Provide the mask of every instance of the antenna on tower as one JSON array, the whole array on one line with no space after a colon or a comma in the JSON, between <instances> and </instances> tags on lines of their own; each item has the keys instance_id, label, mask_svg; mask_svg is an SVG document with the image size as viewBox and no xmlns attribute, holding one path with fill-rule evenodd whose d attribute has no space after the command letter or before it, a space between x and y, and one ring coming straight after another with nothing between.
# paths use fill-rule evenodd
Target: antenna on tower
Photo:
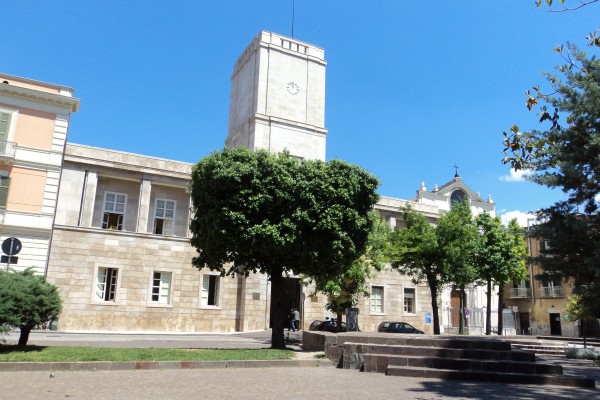
<instances>
[{"instance_id":1,"label":"antenna on tower","mask_svg":"<svg viewBox=\"0 0 600 400\"><path fill-rule=\"evenodd\" d=\"M294 38L294 28L295 10L295 0L292 0L292 32L291 37Z\"/></svg>"}]
</instances>

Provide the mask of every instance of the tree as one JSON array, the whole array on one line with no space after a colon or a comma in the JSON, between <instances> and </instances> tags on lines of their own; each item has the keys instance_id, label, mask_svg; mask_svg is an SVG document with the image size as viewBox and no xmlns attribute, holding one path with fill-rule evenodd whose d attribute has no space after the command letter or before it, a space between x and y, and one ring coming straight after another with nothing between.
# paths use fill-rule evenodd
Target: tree
<instances>
[{"instance_id":1,"label":"tree","mask_svg":"<svg viewBox=\"0 0 600 400\"><path fill-rule=\"evenodd\" d=\"M444 269L444 264L439 262L441 257L436 230L427 220L424 216L410 207L402 209L405 227L394 230L391 234L390 256L392 267L402 274L410 276L415 284L427 282L431 295L431 301L433 320L434 334L440 334L440 328L438 304L438 298L443 286L448 283L448 275Z\"/></svg>"},{"instance_id":2,"label":"tree","mask_svg":"<svg viewBox=\"0 0 600 400\"><path fill-rule=\"evenodd\" d=\"M370 295L366 284L368 279L372 278L374 271L380 271L383 267L387 258L388 250L389 228L376 211L370 211L370 217L373 221L373 227L369 235L367 247L365 253L353 262L346 272L331 279L316 285L316 291L320 291L326 294L328 301L325 308L337 315L337 329L341 330L342 315L347 308L355 307L360 297Z\"/></svg>"},{"instance_id":3,"label":"tree","mask_svg":"<svg viewBox=\"0 0 600 400\"><path fill-rule=\"evenodd\" d=\"M476 222L482 238L476 257L476 267L478 279L486 286L486 335L491 335L491 306L492 288L494 284L499 285L499 300L498 304L499 334L501 334L502 304L503 286L511 281L520 281L528 275L525 267L526 247L523 237L524 233L513 218L508 228L503 225L499 217L492 218L489 213L485 212L476 217Z\"/></svg>"},{"instance_id":4,"label":"tree","mask_svg":"<svg viewBox=\"0 0 600 400\"><path fill-rule=\"evenodd\" d=\"M326 162L311 160L299 160L286 153L273 155L263 150L252 152L244 148L235 148L213 153L194 166L192 173L192 210L194 214L190 226L192 234L191 243L199 253L193 260L193 266L219 271L224 275L248 274L259 272L270 276L272 304L272 348L284 348L284 325L285 311L282 304L283 276L292 273L310 277L320 284L346 272L350 265L365 252L373 221L368 215L379 198L375 191L379 184L377 179L359 167L337 160Z\"/></svg>"},{"instance_id":5,"label":"tree","mask_svg":"<svg viewBox=\"0 0 600 400\"><path fill-rule=\"evenodd\" d=\"M476 259L476 253L479 247L480 236L467 199L461 202L454 202L449 212L445 214L437 221L436 230L440 252L439 264L448 277L448 281L453 283L456 288L460 290L460 312L459 333L464 334L464 286L475 281L476 275L475 265Z\"/></svg>"},{"instance_id":6,"label":"tree","mask_svg":"<svg viewBox=\"0 0 600 400\"><path fill-rule=\"evenodd\" d=\"M577 294L574 294L567 298L567 305L566 310L569 315L571 320L574 321L579 320L581 328L581 333L583 337L583 343L585 349L587 347L585 326L586 322L592 322L597 318L593 310L594 305L589 303L588 299L587 299L582 296Z\"/></svg>"},{"instance_id":7,"label":"tree","mask_svg":"<svg viewBox=\"0 0 600 400\"><path fill-rule=\"evenodd\" d=\"M505 154L504 162L517 169L526 168L534 172L528 178L537 183L552 188L561 188L569 198L537 212L538 219L543 222L534 229L534 235L547 241L551 245L539 260L544 270L544 277L575 278L575 292L600 304L600 291L596 283L600 277L600 216L599 211L600 179L600 62L595 56L589 57L572 44L555 49L563 56L565 63L557 68L561 75L546 74L551 86L551 94L543 94L539 87L534 88L535 95L528 93L527 105L530 109L536 106L540 107L540 123L549 124L546 129L521 132L516 124L509 133L504 132ZM595 314L600 317L600 309Z\"/></svg>"},{"instance_id":8,"label":"tree","mask_svg":"<svg viewBox=\"0 0 600 400\"><path fill-rule=\"evenodd\" d=\"M27 344L31 330L37 326L46 323L52 319L57 318L62 309L62 301L55 286L47 282L44 276L34 274L33 267L20 272L0 271L0 324L4 324L21 329L18 343L18 347L23 347Z\"/></svg>"}]
</instances>

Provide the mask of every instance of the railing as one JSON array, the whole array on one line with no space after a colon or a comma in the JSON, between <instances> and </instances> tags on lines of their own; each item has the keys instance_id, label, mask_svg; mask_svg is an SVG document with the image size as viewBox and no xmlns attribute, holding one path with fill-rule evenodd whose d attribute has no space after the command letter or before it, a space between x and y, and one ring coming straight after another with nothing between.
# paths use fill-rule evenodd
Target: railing
<instances>
[{"instance_id":1,"label":"railing","mask_svg":"<svg viewBox=\"0 0 600 400\"><path fill-rule=\"evenodd\" d=\"M0 158L9 159L13 159L14 161L17 145L17 144L13 142L5 141L0 141Z\"/></svg>"},{"instance_id":2,"label":"railing","mask_svg":"<svg viewBox=\"0 0 600 400\"><path fill-rule=\"evenodd\" d=\"M510 291L510 297L513 298L527 298L531 297L531 289L529 288L523 288L520 287L516 288L511 288Z\"/></svg>"},{"instance_id":3,"label":"railing","mask_svg":"<svg viewBox=\"0 0 600 400\"><path fill-rule=\"evenodd\" d=\"M548 286L550 287L541 287L540 290L540 296L543 297L561 297L562 295L562 291L560 287L552 286Z\"/></svg>"}]
</instances>

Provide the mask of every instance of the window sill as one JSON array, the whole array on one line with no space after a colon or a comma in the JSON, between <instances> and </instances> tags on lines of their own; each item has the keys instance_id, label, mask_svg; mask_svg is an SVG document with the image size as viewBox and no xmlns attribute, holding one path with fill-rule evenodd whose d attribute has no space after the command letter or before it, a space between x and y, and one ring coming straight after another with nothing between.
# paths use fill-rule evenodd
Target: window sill
<instances>
[{"instance_id":1,"label":"window sill","mask_svg":"<svg viewBox=\"0 0 600 400\"><path fill-rule=\"evenodd\" d=\"M147 304L146 306L150 308L173 308L173 305L171 304L166 304L151 302L147 302Z\"/></svg>"},{"instance_id":2,"label":"window sill","mask_svg":"<svg viewBox=\"0 0 600 400\"><path fill-rule=\"evenodd\" d=\"M384 312L375 312L371 311L370 314L372 316L384 316L387 314Z\"/></svg>"},{"instance_id":3,"label":"window sill","mask_svg":"<svg viewBox=\"0 0 600 400\"><path fill-rule=\"evenodd\" d=\"M102 306L117 306L122 305L117 302L113 301L96 301L94 300L89 304L93 305Z\"/></svg>"},{"instance_id":4,"label":"window sill","mask_svg":"<svg viewBox=\"0 0 600 400\"><path fill-rule=\"evenodd\" d=\"M198 308L208 310L220 310L223 308L220 306L214 306L206 305L202 305Z\"/></svg>"}]
</instances>

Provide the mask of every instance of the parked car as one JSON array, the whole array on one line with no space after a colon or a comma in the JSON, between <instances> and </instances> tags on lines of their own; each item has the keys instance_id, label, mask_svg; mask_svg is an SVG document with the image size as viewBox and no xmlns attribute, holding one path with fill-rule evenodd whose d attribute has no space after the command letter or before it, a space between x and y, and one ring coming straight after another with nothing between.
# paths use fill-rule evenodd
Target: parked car
<instances>
[{"instance_id":1,"label":"parked car","mask_svg":"<svg viewBox=\"0 0 600 400\"><path fill-rule=\"evenodd\" d=\"M332 319L330 320L316 320L311 323L309 327L309 331L326 331L330 332L337 333L337 321ZM346 323L342 322L341 325L341 332L346 332L347 328Z\"/></svg>"},{"instance_id":2,"label":"parked car","mask_svg":"<svg viewBox=\"0 0 600 400\"><path fill-rule=\"evenodd\" d=\"M407 333L424 334L424 332L415 328L411 325L407 323L403 322L382 322L378 327L377 332L401 333Z\"/></svg>"}]
</instances>

